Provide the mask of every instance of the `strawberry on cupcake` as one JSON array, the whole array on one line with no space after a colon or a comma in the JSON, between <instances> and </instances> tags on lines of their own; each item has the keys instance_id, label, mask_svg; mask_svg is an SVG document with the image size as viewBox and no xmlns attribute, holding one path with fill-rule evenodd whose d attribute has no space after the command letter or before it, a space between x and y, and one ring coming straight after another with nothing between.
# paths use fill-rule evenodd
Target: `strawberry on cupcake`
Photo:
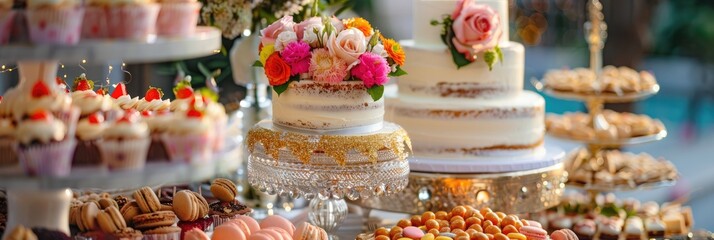
<instances>
[{"instance_id":1,"label":"strawberry on cupcake","mask_svg":"<svg viewBox=\"0 0 714 240\"><path fill-rule=\"evenodd\" d=\"M193 100L194 94L194 90L191 86L191 76L187 76L175 86L173 90L176 99L170 103L170 111L175 112L179 111L183 112L188 110L190 102Z\"/></svg>"},{"instance_id":2,"label":"strawberry on cupcake","mask_svg":"<svg viewBox=\"0 0 714 240\"><path fill-rule=\"evenodd\" d=\"M113 98L116 105L123 110L132 109L137 105L139 101L138 97L136 97L132 98L128 93L126 89L126 87L124 83L121 83L117 84L114 90L111 95L112 99Z\"/></svg>"}]
</instances>

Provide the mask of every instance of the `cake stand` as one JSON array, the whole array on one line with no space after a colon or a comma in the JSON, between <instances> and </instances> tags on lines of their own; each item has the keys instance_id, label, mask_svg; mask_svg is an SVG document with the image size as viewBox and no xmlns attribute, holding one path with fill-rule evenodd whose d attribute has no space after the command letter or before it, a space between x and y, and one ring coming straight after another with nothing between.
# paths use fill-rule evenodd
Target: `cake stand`
<instances>
[{"instance_id":1,"label":"cake stand","mask_svg":"<svg viewBox=\"0 0 714 240\"><path fill-rule=\"evenodd\" d=\"M325 132L319 133L278 126L269 120L264 120L255 125L247 135L246 142L250 156L248 162L248 182L254 187L265 193L293 197L303 197L310 201L310 210L308 218L312 223L326 230L332 239L336 239L333 233L347 215L347 206L343 198L354 200L394 194L401 191L407 186L409 169L409 165L406 159L410 151L410 142L404 130L396 124L385 122L381 130L373 132Z\"/></svg>"},{"instance_id":2,"label":"cake stand","mask_svg":"<svg viewBox=\"0 0 714 240\"><path fill-rule=\"evenodd\" d=\"M567 177L561 162L565 155L564 151L556 147L548 146L530 155L509 157L478 157L466 159L446 159L426 158L417 156L410 158L410 165L409 184L403 192L397 195L351 201L351 203L361 207L365 210L365 217L369 217L371 210L377 210L413 214L418 214L428 211L448 211L459 205L467 205L477 207L488 207L499 210L517 213L530 213L549 208L558 204L562 195Z\"/></svg>"},{"instance_id":3,"label":"cake stand","mask_svg":"<svg viewBox=\"0 0 714 240\"><path fill-rule=\"evenodd\" d=\"M149 164L141 171L121 171L86 173L80 175L76 173L66 177L30 177L5 171L0 176L0 187L7 189L8 211L7 229L10 230L19 224L28 227L38 227L56 230L69 234L69 206L72 196L70 188L98 188L102 189L121 188L134 188L147 185L157 185L171 183L183 183L209 179L218 174L229 173L240 165L236 160L240 154L240 142L228 147L215 158L204 164L190 166L179 164ZM208 27L198 27L195 33L184 37L174 38L152 37L149 41L109 40L83 40L74 46L53 45L11 44L0 46L0 62L17 63L20 79L17 91L28 91L35 81L46 81L48 86L54 86L59 61L107 63L113 61L120 61L132 63L145 63L190 58L209 55L219 50L221 45L220 30Z\"/></svg>"},{"instance_id":4,"label":"cake stand","mask_svg":"<svg viewBox=\"0 0 714 240\"><path fill-rule=\"evenodd\" d=\"M602 113L605 103L624 103L642 100L658 93L661 88L657 84L637 92L624 93L590 92L586 93L561 91L551 88L539 81L532 81L535 88L542 93L558 98L568 100L581 101L586 104L592 128L598 130L606 130L609 126ZM602 63L602 52L607 34L607 28L602 11L602 4L597 0L589 0L588 7L590 21L585 24L586 32L586 39L589 45L590 55L590 68L596 75L596 81L601 81ZM659 132L650 135L630 138L612 139L585 139L575 138L570 135L559 135L548 132L555 137L584 143L587 147L588 153L591 156L601 151L620 148L625 145L640 144L661 140L666 137L668 131L664 129ZM635 186L616 184L601 185L589 184L577 184L569 181L566 185L587 191L593 202L598 193L605 191L630 191L671 186L675 184L675 180L651 181ZM606 160L586 163L604 167L607 163Z\"/></svg>"}]
</instances>

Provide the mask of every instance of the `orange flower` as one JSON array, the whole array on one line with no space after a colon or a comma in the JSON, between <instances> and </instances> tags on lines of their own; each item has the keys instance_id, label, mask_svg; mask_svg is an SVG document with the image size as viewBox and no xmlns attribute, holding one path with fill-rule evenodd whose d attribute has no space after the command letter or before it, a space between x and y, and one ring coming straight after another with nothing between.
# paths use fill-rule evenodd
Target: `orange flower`
<instances>
[{"instance_id":1,"label":"orange flower","mask_svg":"<svg viewBox=\"0 0 714 240\"><path fill-rule=\"evenodd\" d=\"M291 72L290 66L281 58L277 52L275 52L267 58L264 68L265 68L265 73L268 79L271 86L276 86L281 85L285 83L289 80Z\"/></svg>"},{"instance_id":2,"label":"orange flower","mask_svg":"<svg viewBox=\"0 0 714 240\"><path fill-rule=\"evenodd\" d=\"M374 33L372 27L368 21L362 18L358 17L356 18L345 19L344 18L343 23L345 26L345 28L356 28L359 30L367 37L371 36Z\"/></svg>"},{"instance_id":3,"label":"orange flower","mask_svg":"<svg viewBox=\"0 0 714 240\"><path fill-rule=\"evenodd\" d=\"M393 39L385 38L380 35L381 41L390 58L392 58L396 64L400 65L401 67L405 62L405 60L406 56L400 44L394 40Z\"/></svg>"}]
</instances>

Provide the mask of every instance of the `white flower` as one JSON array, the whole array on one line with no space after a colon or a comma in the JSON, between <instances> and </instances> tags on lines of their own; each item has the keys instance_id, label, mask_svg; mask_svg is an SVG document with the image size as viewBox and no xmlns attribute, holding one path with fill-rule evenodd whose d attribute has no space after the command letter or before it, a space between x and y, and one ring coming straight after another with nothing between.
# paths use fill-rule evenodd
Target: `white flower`
<instances>
[{"instance_id":1,"label":"white flower","mask_svg":"<svg viewBox=\"0 0 714 240\"><path fill-rule=\"evenodd\" d=\"M339 32L339 34L330 36L327 44L330 54L338 57L345 61L349 65L353 65L358 59L360 55L366 52L367 44L366 39L363 33L359 30L354 28L350 28L343 31Z\"/></svg>"},{"instance_id":2,"label":"white flower","mask_svg":"<svg viewBox=\"0 0 714 240\"><path fill-rule=\"evenodd\" d=\"M388 54L384 48L384 46L380 43L378 43L378 44L374 46L371 52L376 54L380 56L385 58L388 57Z\"/></svg>"},{"instance_id":3,"label":"white flower","mask_svg":"<svg viewBox=\"0 0 714 240\"><path fill-rule=\"evenodd\" d=\"M277 38L275 42L275 50L278 51L282 51L289 43L297 41L297 35L295 32L291 31L285 31L281 33L280 33Z\"/></svg>"},{"instance_id":4,"label":"white flower","mask_svg":"<svg viewBox=\"0 0 714 240\"><path fill-rule=\"evenodd\" d=\"M311 26L307 26L303 33L303 37L302 41L307 43L311 46L314 47L318 47L319 42L318 40L321 36L325 35L323 33L324 26L322 25L315 25Z\"/></svg>"}]
</instances>

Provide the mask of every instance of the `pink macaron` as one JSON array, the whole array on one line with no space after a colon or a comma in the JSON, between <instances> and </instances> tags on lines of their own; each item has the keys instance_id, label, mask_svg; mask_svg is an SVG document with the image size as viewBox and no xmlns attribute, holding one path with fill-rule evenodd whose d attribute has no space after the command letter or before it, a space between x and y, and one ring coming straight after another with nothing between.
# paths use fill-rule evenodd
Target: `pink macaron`
<instances>
[{"instance_id":1,"label":"pink macaron","mask_svg":"<svg viewBox=\"0 0 714 240\"><path fill-rule=\"evenodd\" d=\"M248 227L250 230L250 232L256 232L260 230L261 228L259 224L256 220L251 217L242 215L236 215L238 216L234 216L234 219L243 221Z\"/></svg>"},{"instance_id":2,"label":"pink macaron","mask_svg":"<svg viewBox=\"0 0 714 240\"><path fill-rule=\"evenodd\" d=\"M218 226L214 230L211 239L214 240L247 240L247 238L240 228L239 230L239 228L235 225L231 224L226 224Z\"/></svg>"},{"instance_id":3,"label":"pink macaron","mask_svg":"<svg viewBox=\"0 0 714 240\"><path fill-rule=\"evenodd\" d=\"M296 227L290 221L283 217L275 215L266 218L260 222L260 228L263 229L273 227L280 228L285 230L292 236L296 229Z\"/></svg>"},{"instance_id":4,"label":"pink macaron","mask_svg":"<svg viewBox=\"0 0 714 240\"><path fill-rule=\"evenodd\" d=\"M550 236L552 240L576 240L580 239L578 237L572 230L568 229L562 229L560 230L554 231Z\"/></svg>"},{"instance_id":5,"label":"pink macaron","mask_svg":"<svg viewBox=\"0 0 714 240\"><path fill-rule=\"evenodd\" d=\"M548 236L546 231L544 229L532 226L523 226L520 230L519 229L520 233L526 236L528 240L547 240Z\"/></svg>"}]
</instances>

